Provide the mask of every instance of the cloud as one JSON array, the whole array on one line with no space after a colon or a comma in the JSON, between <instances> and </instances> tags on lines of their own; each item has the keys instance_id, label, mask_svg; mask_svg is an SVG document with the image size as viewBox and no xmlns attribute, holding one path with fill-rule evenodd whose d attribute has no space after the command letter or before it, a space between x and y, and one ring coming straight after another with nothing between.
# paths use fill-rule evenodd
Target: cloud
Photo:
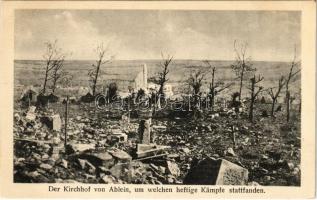
<instances>
[{"instance_id":1,"label":"cloud","mask_svg":"<svg viewBox=\"0 0 317 200\"><path fill-rule=\"evenodd\" d=\"M98 29L90 21L81 18L68 11L64 11L50 15L46 15L46 18L33 21L28 20L24 22L30 25L25 30L17 30L16 38L17 48L18 51L22 51L15 57L32 57L40 58L44 51L44 42L57 40L59 45L63 50L65 52L72 53L72 58L89 59L96 58L97 56L94 50L99 43L109 44L113 44L113 41L118 40L115 34L112 33L108 34L100 34ZM31 46L37 50L32 53L36 54L31 56L28 52Z\"/></svg>"},{"instance_id":2,"label":"cloud","mask_svg":"<svg viewBox=\"0 0 317 200\"><path fill-rule=\"evenodd\" d=\"M186 11L112 11L100 10L96 11L86 10L22 10L16 12L15 33L15 58L20 59L40 59L45 49L44 42L58 40L58 44L67 52L72 52L72 59L95 59L97 54L93 51L99 43L109 44L111 51L110 55L115 54L117 59L155 59L160 58L161 52L173 54L176 59L234 59L233 40L247 41L250 45L248 51L254 60L286 60L293 55L293 47L295 42L300 48L300 15L289 12L285 13L275 12L246 12L221 11L216 12Z\"/></svg>"},{"instance_id":3,"label":"cloud","mask_svg":"<svg viewBox=\"0 0 317 200\"><path fill-rule=\"evenodd\" d=\"M56 37L61 44L63 44L63 48L67 51L71 51L73 53L73 57L77 58L86 59L90 59L96 57L94 50L98 44L103 43L106 45L117 39L116 38L116 35L112 34L107 35L105 34L100 34L98 30L90 21L82 19L78 17L74 17L72 13L65 11L60 14L54 16L56 23L60 30L56 30L55 33L50 36L52 37Z\"/></svg>"}]
</instances>

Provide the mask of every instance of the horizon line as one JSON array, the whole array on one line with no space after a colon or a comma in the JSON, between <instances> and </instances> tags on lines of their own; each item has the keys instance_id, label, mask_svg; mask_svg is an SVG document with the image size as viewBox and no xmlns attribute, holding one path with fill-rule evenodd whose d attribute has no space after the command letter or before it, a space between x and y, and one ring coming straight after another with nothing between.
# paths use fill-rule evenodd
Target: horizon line
<instances>
[{"instance_id":1,"label":"horizon line","mask_svg":"<svg viewBox=\"0 0 317 200\"><path fill-rule=\"evenodd\" d=\"M172 59L178 61L182 60L187 61L206 61L204 60L211 61L229 61L233 62L237 60L233 60L217 59L185 59L182 58L178 59ZM157 58L153 59L149 59L143 58L145 59L115 59L111 61L153 61L164 60L162 59ZM249 62L281 62L288 63L293 61L289 60L291 61L272 60L252 60ZM95 61L98 59L65 59L65 61ZM14 59L14 61L44 61L44 59Z\"/></svg>"}]
</instances>

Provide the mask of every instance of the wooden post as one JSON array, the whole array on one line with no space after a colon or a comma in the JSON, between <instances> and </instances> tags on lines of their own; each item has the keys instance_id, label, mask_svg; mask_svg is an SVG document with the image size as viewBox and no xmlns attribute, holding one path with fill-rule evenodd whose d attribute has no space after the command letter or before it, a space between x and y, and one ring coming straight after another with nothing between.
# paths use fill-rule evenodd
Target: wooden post
<instances>
[{"instance_id":1,"label":"wooden post","mask_svg":"<svg viewBox=\"0 0 317 200\"><path fill-rule=\"evenodd\" d=\"M231 133L232 141L235 149L236 147L236 142L235 133L234 126L232 126L231 129L232 132Z\"/></svg>"},{"instance_id":2,"label":"wooden post","mask_svg":"<svg viewBox=\"0 0 317 200\"><path fill-rule=\"evenodd\" d=\"M130 97L128 97L128 117L130 123Z\"/></svg>"},{"instance_id":3,"label":"wooden post","mask_svg":"<svg viewBox=\"0 0 317 200\"><path fill-rule=\"evenodd\" d=\"M287 89L286 94L286 116L287 122L289 122L290 116L290 93Z\"/></svg>"},{"instance_id":4,"label":"wooden post","mask_svg":"<svg viewBox=\"0 0 317 200\"><path fill-rule=\"evenodd\" d=\"M252 123L253 121L253 110L255 98L254 92L255 90L255 83L256 85L255 74L253 78L251 78L251 98L250 102L249 115L249 119Z\"/></svg>"},{"instance_id":5,"label":"wooden post","mask_svg":"<svg viewBox=\"0 0 317 200\"><path fill-rule=\"evenodd\" d=\"M64 129L65 133L64 140L64 145L66 149L67 143L67 130L68 116L68 103L69 99L68 95L66 99L65 110L65 127L64 125L65 131Z\"/></svg>"}]
</instances>

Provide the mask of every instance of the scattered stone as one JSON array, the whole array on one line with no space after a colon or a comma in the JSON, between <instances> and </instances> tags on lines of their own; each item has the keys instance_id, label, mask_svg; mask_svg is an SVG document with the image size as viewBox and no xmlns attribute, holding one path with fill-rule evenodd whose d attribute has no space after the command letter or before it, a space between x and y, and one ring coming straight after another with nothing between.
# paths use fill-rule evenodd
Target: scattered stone
<instances>
[{"instance_id":1,"label":"scattered stone","mask_svg":"<svg viewBox=\"0 0 317 200\"><path fill-rule=\"evenodd\" d=\"M124 151L118 149L114 149L116 150L110 151L109 152L113 157L117 159L118 162L123 162L121 163L129 162L133 159L132 158L129 154Z\"/></svg>"},{"instance_id":2,"label":"scattered stone","mask_svg":"<svg viewBox=\"0 0 317 200\"><path fill-rule=\"evenodd\" d=\"M94 174L96 169L91 163L86 160L82 159L78 159L80 166L82 170L88 170L89 173Z\"/></svg>"},{"instance_id":3,"label":"scattered stone","mask_svg":"<svg viewBox=\"0 0 317 200\"><path fill-rule=\"evenodd\" d=\"M125 133L119 132L114 132L109 136L109 140L114 143L119 142L117 143L122 143L127 142L128 137Z\"/></svg>"},{"instance_id":4,"label":"scattered stone","mask_svg":"<svg viewBox=\"0 0 317 200\"><path fill-rule=\"evenodd\" d=\"M232 156L236 156L236 155L233 149L232 148L228 148L226 152L226 155Z\"/></svg>"},{"instance_id":5,"label":"scattered stone","mask_svg":"<svg viewBox=\"0 0 317 200\"><path fill-rule=\"evenodd\" d=\"M287 165L289 170L293 170L295 167L294 163L288 162Z\"/></svg>"},{"instance_id":6,"label":"scattered stone","mask_svg":"<svg viewBox=\"0 0 317 200\"><path fill-rule=\"evenodd\" d=\"M69 148L74 152L82 152L90 149L94 149L95 148L95 144L91 144L75 143L71 143L70 145L69 143Z\"/></svg>"},{"instance_id":7,"label":"scattered stone","mask_svg":"<svg viewBox=\"0 0 317 200\"><path fill-rule=\"evenodd\" d=\"M292 174L296 175L300 173L300 169L297 167L296 166L293 170Z\"/></svg>"},{"instance_id":8,"label":"scattered stone","mask_svg":"<svg viewBox=\"0 0 317 200\"><path fill-rule=\"evenodd\" d=\"M46 160L50 157L49 156L48 154L44 154L43 156L42 154L42 160Z\"/></svg>"},{"instance_id":9,"label":"scattered stone","mask_svg":"<svg viewBox=\"0 0 317 200\"><path fill-rule=\"evenodd\" d=\"M188 154L192 151L188 148L186 147L181 149L184 153Z\"/></svg>"},{"instance_id":10,"label":"scattered stone","mask_svg":"<svg viewBox=\"0 0 317 200\"><path fill-rule=\"evenodd\" d=\"M62 166L67 169L68 167L68 162L64 159L62 159L61 162L61 166Z\"/></svg>"},{"instance_id":11,"label":"scattered stone","mask_svg":"<svg viewBox=\"0 0 317 200\"><path fill-rule=\"evenodd\" d=\"M111 184L115 183L115 178L109 175L104 175L102 178L103 182L107 184Z\"/></svg>"},{"instance_id":12,"label":"scattered stone","mask_svg":"<svg viewBox=\"0 0 317 200\"><path fill-rule=\"evenodd\" d=\"M34 121L36 118L36 117L35 113L29 112L28 112L26 116L26 120L30 121Z\"/></svg>"},{"instance_id":13,"label":"scattered stone","mask_svg":"<svg viewBox=\"0 0 317 200\"><path fill-rule=\"evenodd\" d=\"M265 182L266 181L270 181L271 180L271 176L267 176L269 175L265 176L264 177Z\"/></svg>"},{"instance_id":14,"label":"scattered stone","mask_svg":"<svg viewBox=\"0 0 317 200\"><path fill-rule=\"evenodd\" d=\"M30 177L35 179L38 175L39 176L41 175L37 172L39 171L32 171L34 172L30 172L26 175L30 176Z\"/></svg>"},{"instance_id":15,"label":"scattered stone","mask_svg":"<svg viewBox=\"0 0 317 200\"><path fill-rule=\"evenodd\" d=\"M180 170L177 164L173 162L169 161L165 162L167 163L167 167L168 173L170 173L172 175L177 177L180 176Z\"/></svg>"},{"instance_id":16,"label":"scattered stone","mask_svg":"<svg viewBox=\"0 0 317 200\"><path fill-rule=\"evenodd\" d=\"M40 166L40 168L47 170L49 170L53 168L52 166L48 164L42 163Z\"/></svg>"},{"instance_id":17,"label":"scattered stone","mask_svg":"<svg viewBox=\"0 0 317 200\"><path fill-rule=\"evenodd\" d=\"M110 168L111 175L113 175L113 176L118 178L125 179L130 178L127 175L129 171L130 167L130 164L128 163L119 163Z\"/></svg>"},{"instance_id":18,"label":"scattered stone","mask_svg":"<svg viewBox=\"0 0 317 200\"><path fill-rule=\"evenodd\" d=\"M14 116L15 121L17 121L17 122L21 120L21 118L19 114L17 113L15 113Z\"/></svg>"},{"instance_id":19,"label":"scattered stone","mask_svg":"<svg viewBox=\"0 0 317 200\"><path fill-rule=\"evenodd\" d=\"M85 169L86 164L85 160L81 159L78 159L79 164L81 168L81 169Z\"/></svg>"},{"instance_id":20,"label":"scattered stone","mask_svg":"<svg viewBox=\"0 0 317 200\"><path fill-rule=\"evenodd\" d=\"M91 163L92 163L96 166L103 166L107 168L113 166L114 162L113 156L107 152L98 152L100 153L95 153L88 155L87 159L89 159Z\"/></svg>"}]
</instances>

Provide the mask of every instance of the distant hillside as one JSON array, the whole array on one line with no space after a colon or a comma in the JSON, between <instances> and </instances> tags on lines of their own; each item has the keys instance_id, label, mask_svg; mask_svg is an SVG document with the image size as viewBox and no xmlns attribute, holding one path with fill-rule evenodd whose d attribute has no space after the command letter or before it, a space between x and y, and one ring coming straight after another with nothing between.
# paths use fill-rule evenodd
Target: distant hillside
<instances>
[{"instance_id":1,"label":"distant hillside","mask_svg":"<svg viewBox=\"0 0 317 200\"><path fill-rule=\"evenodd\" d=\"M160 71L160 60L116 60L111 63L102 66L103 73L99 80L120 79L120 80L129 79L137 74L142 69L142 65L146 64L148 68L148 79ZM36 60L15 60L14 65L14 70L15 84L26 85L41 85L44 77L44 61ZM252 62L253 66L258 69L256 73L264 76L263 86L270 87L276 85L276 82L281 75L287 75L290 67L290 63L284 62L277 62L256 61ZM202 60L174 60L170 67L169 82L175 85L185 82L190 71L197 69L209 70ZM73 85L88 86L88 82L87 71L93 67L91 67L94 61L84 60L67 60L64 65L64 69L74 76ZM232 61L211 61L212 65L216 67L216 78L225 82L234 82L236 77L231 68ZM300 85L300 75L294 83L295 89L299 89ZM207 73L205 86L210 81L211 75ZM237 88L238 83L233 89Z\"/></svg>"}]
</instances>

